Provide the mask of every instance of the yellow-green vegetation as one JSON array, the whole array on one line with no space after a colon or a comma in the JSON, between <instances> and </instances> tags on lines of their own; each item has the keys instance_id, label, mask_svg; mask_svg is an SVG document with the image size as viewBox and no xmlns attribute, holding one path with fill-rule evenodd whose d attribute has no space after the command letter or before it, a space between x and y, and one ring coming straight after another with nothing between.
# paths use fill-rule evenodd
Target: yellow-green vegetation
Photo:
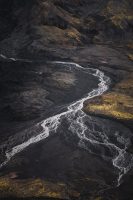
<instances>
[{"instance_id":1,"label":"yellow-green vegetation","mask_svg":"<svg viewBox=\"0 0 133 200\"><path fill-rule=\"evenodd\" d=\"M111 15L116 14L120 13L118 14L127 13L128 5L129 4L125 1L126 2L123 1L120 3L121 2L117 3L118 2L114 0L110 0L107 5L106 12L107 10L108 14L113 14ZM121 4L121 8L120 6Z\"/></svg>"},{"instance_id":2,"label":"yellow-green vegetation","mask_svg":"<svg viewBox=\"0 0 133 200\"><path fill-rule=\"evenodd\" d=\"M40 45L46 44L53 43L51 44L66 45L81 44L81 42L80 37L81 39L80 33L77 29L76 27L82 25L83 21L83 20L79 18L74 16L70 13L60 7L55 6L52 2L48 1L46 1L42 3L40 12L38 14L42 20L42 21L41 25L37 26L37 25L34 27L36 31L36 35L40 37L41 37L42 44ZM52 17L50 17L51 15L52 12Z\"/></svg>"},{"instance_id":3,"label":"yellow-green vegetation","mask_svg":"<svg viewBox=\"0 0 133 200\"><path fill-rule=\"evenodd\" d=\"M128 58L132 61L133 61L133 54L128 54Z\"/></svg>"},{"instance_id":4,"label":"yellow-green vegetation","mask_svg":"<svg viewBox=\"0 0 133 200\"><path fill-rule=\"evenodd\" d=\"M113 0L109 1L106 8L104 9L102 14L108 19L110 19L115 26L120 28L121 29L125 28L126 24L126 21L130 21L133 20L133 14L131 8L130 10L130 6L127 1L118 2Z\"/></svg>"},{"instance_id":5,"label":"yellow-green vegetation","mask_svg":"<svg viewBox=\"0 0 133 200\"><path fill-rule=\"evenodd\" d=\"M51 12L55 19L56 19L57 16L64 20L72 25L77 25L81 24L82 20L82 19L76 17L71 14L67 11L63 9L60 7L55 6L52 2L48 1L46 1L42 3L41 6L41 11L40 11L42 16L44 17L42 18L48 22L49 22L49 14L51 14Z\"/></svg>"},{"instance_id":6,"label":"yellow-green vegetation","mask_svg":"<svg viewBox=\"0 0 133 200\"><path fill-rule=\"evenodd\" d=\"M59 28L54 26L48 26L44 25L46 26L41 26L37 28L37 34L41 36L44 43L47 42L48 42L53 44L58 43L58 45L66 45L81 44L80 39L81 36L79 32L74 28L69 28L65 30Z\"/></svg>"},{"instance_id":7,"label":"yellow-green vegetation","mask_svg":"<svg viewBox=\"0 0 133 200\"><path fill-rule=\"evenodd\" d=\"M67 34L68 38L73 39L78 42L80 43L80 34L76 29L72 28L67 30Z\"/></svg>"},{"instance_id":8,"label":"yellow-green vegetation","mask_svg":"<svg viewBox=\"0 0 133 200\"><path fill-rule=\"evenodd\" d=\"M96 113L103 114L118 118L119 119L133 119L133 108L132 101L133 103L133 98L130 98L132 97L126 95L113 92L112 93L106 94L101 97L101 101L104 103L98 104L90 104L84 109L90 110L88 111L95 112L96 110Z\"/></svg>"},{"instance_id":9,"label":"yellow-green vegetation","mask_svg":"<svg viewBox=\"0 0 133 200\"><path fill-rule=\"evenodd\" d=\"M110 18L112 22L115 26L117 26L122 29L125 27L125 22L128 21L133 20L133 15L126 15L123 13L121 14L119 14L114 16Z\"/></svg>"},{"instance_id":10,"label":"yellow-green vegetation","mask_svg":"<svg viewBox=\"0 0 133 200\"><path fill-rule=\"evenodd\" d=\"M114 87L114 91L118 91L123 94L128 95L132 97L133 97L133 73L131 73L130 76L129 76L125 79L120 82Z\"/></svg>"},{"instance_id":11,"label":"yellow-green vegetation","mask_svg":"<svg viewBox=\"0 0 133 200\"><path fill-rule=\"evenodd\" d=\"M102 97L96 97L95 99L85 102L84 109L87 112L103 115L123 120L133 120L133 79L133 75L129 75L131 76L122 81L114 87L113 91L110 92L101 96Z\"/></svg>"},{"instance_id":12,"label":"yellow-green vegetation","mask_svg":"<svg viewBox=\"0 0 133 200\"><path fill-rule=\"evenodd\" d=\"M24 180L16 180L11 179L8 177L2 177L4 178L0 178L0 196L3 197L7 197L12 196L20 198L31 197L49 197L53 198L64 199L68 198L68 194L67 187L65 184L61 183L54 183L38 179L30 180L32 179ZM79 197L80 194L77 191L71 190L69 192L71 196L75 197Z\"/></svg>"},{"instance_id":13,"label":"yellow-green vegetation","mask_svg":"<svg viewBox=\"0 0 133 200\"><path fill-rule=\"evenodd\" d=\"M129 49L133 49L133 41L130 41L127 45L127 46Z\"/></svg>"}]
</instances>

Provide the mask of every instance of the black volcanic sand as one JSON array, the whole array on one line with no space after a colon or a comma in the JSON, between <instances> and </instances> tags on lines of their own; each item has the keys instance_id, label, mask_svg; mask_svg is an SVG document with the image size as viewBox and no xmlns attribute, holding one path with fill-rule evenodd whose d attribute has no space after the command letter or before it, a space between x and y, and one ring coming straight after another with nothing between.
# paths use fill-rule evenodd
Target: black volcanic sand
<instances>
[{"instance_id":1,"label":"black volcanic sand","mask_svg":"<svg viewBox=\"0 0 133 200\"><path fill-rule=\"evenodd\" d=\"M0 132L2 140L15 133L22 130L28 126L29 127L37 122L35 121L40 121L48 116L52 116L57 113L65 109L68 104L78 99L79 99L92 90L92 88L97 88L99 80L93 76L89 74L83 73L79 70L72 69L72 71L68 68L62 65L62 67L58 64L52 64L43 62L37 63L28 63L22 62L16 61L18 62L0 62L0 97L1 95L0 104L0 123L1 127Z\"/></svg>"},{"instance_id":2,"label":"black volcanic sand","mask_svg":"<svg viewBox=\"0 0 133 200\"><path fill-rule=\"evenodd\" d=\"M17 173L19 179L39 178L53 182L62 182L66 184L71 188L72 187L81 194L81 197L87 196L101 195L105 189L105 191L109 191L115 188L117 181L118 174L118 170L113 167L111 162L102 158L103 154L110 156L108 150L104 147L101 151L101 155L90 154L88 150L84 150L78 146L79 140L76 134L74 134L68 130L69 126L66 121L66 119L64 119L61 126L58 129L56 134L50 136L46 139L30 146L20 153L12 158L9 163L5 166L1 172L1 174L5 175L11 172ZM125 128L121 124L108 120L97 118L97 122L101 123L101 128L104 123L105 129L114 131L117 130L123 131L121 130ZM91 145L87 147L92 148Z\"/></svg>"},{"instance_id":3,"label":"black volcanic sand","mask_svg":"<svg viewBox=\"0 0 133 200\"><path fill-rule=\"evenodd\" d=\"M113 168L109 163L105 162L102 158L88 153L87 151L83 150L76 145L76 139L78 142L78 138L71 136L71 142L66 141L64 136L60 134L55 135L50 137L45 140L38 143L39 144L34 144L29 147L22 152L17 155L13 158L11 160L3 170L2 174L8 174L11 172L17 172L18 178L22 179L33 178L42 178L42 179L54 182L62 182L70 186L72 185L76 190L82 193L84 192L93 194L97 187L97 192L104 189L108 189L108 184L111 185L115 179L116 175L116 170L112 170Z\"/></svg>"},{"instance_id":4,"label":"black volcanic sand","mask_svg":"<svg viewBox=\"0 0 133 200\"><path fill-rule=\"evenodd\" d=\"M133 193L132 188L133 183L132 178L132 171L128 172L128 176L124 177L124 183L118 188L110 188L106 191L102 190L108 188L108 185L114 184L113 181L116 180L117 175L116 171L109 162L105 162L101 157L91 154L87 151L78 147L77 145L78 141L77 137L71 135L67 130L67 125L64 125L64 129L59 129L57 134L50 137L38 143L32 145L14 157L1 171L1 175L7 174L14 171L19 174L18 178L22 179L35 178L41 178L55 182L59 180L65 183L81 192L81 200L88 200L88 197L100 195L105 200L119 199L120 200L132 200ZM57 70L56 66L52 67L49 63L41 63L5 62L1 62L1 94L3 97L1 100L1 112L2 114L0 118L1 124L1 137L5 140L10 135L17 133L27 127L31 127L38 121L65 109L63 106L81 97L92 88L96 87L98 83L94 77L82 74L77 72L73 72L76 78L75 85L72 84L70 88L66 87L62 88L53 85L49 78L53 72ZM106 72L107 75L112 78L112 83L118 82L120 80L125 76L132 71L132 64L127 60L125 55L117 50L111 48L99 46L94 48L94 46L87 49L79 49L72 53L71 58L74 62L81 63L86 67L88 63L92 67L98 68ZM43 94L38 95L38 102L40 102L40 98L44 96L44 101L48 103L42 103L39 109L35 109L34 103L28 108L23 106L23 101L19 99L20 93L26 90L30 91L35 89L42 90L42 89L49 92L48 96ZM18 106L15 105L13 111L9 108L16 102ZM116 121L116 127L119 129L120 124ZM66 58L66 51L61 59ZM106 121L111 124L112 123L111 119ZM67 140L67 135L69 135L71 139ZM12 67L12 71L8 70ZM101 120L98 116L99 122ZM16 99L16 94L18 95Z\"/></svg>"}]
</instances>

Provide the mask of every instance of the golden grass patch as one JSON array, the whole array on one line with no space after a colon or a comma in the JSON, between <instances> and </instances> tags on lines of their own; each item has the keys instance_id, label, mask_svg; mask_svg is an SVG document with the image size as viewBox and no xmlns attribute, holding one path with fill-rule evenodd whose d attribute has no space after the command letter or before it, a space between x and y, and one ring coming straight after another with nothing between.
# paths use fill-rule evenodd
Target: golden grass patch
<instances>
[{"instance_id":1,"label":"golden grass patch","mask_svg":"<svg viewBox=\"0 0 133 200\"><path fill-rule=\"evenodd\" d=\"M67 196L66 191L66 185L64 184L58 183L54 183L38 179L30 180L32 179L24 180L14 180L4 177L5 178L0 178L0 196L3 197L7 197L12 196L20 198L33 197L48 197L57 198L61 199L66 197ZM72 191L73 196L74 195L77 195L76 191Z\"/></svg>"},{"instance_id":2,"label":"golden grass patch","mask_svg":"<svg viewBox=\"0 0 133 200\"><path fill-rule=\"evenodd\" d=\"M94 98L94 99L86 101L84 105L84 110L89 113L89 112L97 114L100 114L109 117L111 117L123 120L133 120L133 73L129 73L131 74L120 82L116 84L116 85L113 89L113 91L107 93L102 95L102 96Z\"/></svg>"}]
</instances>

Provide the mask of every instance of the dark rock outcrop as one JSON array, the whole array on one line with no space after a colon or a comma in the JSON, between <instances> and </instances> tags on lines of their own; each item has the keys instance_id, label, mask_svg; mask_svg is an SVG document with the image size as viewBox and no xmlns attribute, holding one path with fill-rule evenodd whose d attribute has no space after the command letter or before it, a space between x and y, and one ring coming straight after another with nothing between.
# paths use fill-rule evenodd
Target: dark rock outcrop
<instances>
[{"instance_id":1,"label":"dark rock outcrop","mask_svg":"<svg viewBox=\"0 0 133 200\"><path fill-rule=\"evenodd\" d=\"M119 43L124 42L128 43L132 40L133 26L133 17L132 13L133 3L131 0L100 0L90 1L84 0L85 1L78 0L74 1L54 0L45 1L47 0L31 0L19 2L16 0L1 0L0 3L0 24L1 28L0 35L0 50L8 55L16 55L21 54L21 56L25 56L26 52L32 55L36 53L40 54L46 52L48 46L63 46L66 48L71 46L84 45L88 45L91 43Z\"/></svg>"}]
</instances>

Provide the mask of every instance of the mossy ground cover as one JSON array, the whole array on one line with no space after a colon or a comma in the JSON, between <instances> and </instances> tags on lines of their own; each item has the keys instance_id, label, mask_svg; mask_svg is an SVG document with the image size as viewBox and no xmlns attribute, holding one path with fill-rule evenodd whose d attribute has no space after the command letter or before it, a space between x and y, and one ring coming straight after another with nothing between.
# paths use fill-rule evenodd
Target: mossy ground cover
<instances>
[{"instance_id":1,"label":"mossy ground cover","mask_svg":"<svg viewBox=\"0 0 133 200\"><path fill-rule=\"evenodd\" d=\"M96 97L95 99L87 101L84 105L84 110L89 113L93 113L103 115L109 117L111 117L122 120L133 120L133 74L131 74L130 77L128 77L117 84L116 85L113 89L114 90L105 94L100 97Z\"/></svg>"},{"instance_id":2,"label":"mossy ground cover","mask_svg":"<svg viewBox=\"0 0 133 200\"><path fill-rule=\"evenodd\" d=\"M68 196L79 197L80 194L76 191L72 190L67 191L67 187L65 184L57 182L58 183L54 183L47 181L39 179L31 179L25 180L11 179L7 176L8 177L1 177L0 180L0 197L3 198L9 197L24 198L36 197L35 198L45 197L57 199L68 199Z\"/></svg>"}]
</instances>

